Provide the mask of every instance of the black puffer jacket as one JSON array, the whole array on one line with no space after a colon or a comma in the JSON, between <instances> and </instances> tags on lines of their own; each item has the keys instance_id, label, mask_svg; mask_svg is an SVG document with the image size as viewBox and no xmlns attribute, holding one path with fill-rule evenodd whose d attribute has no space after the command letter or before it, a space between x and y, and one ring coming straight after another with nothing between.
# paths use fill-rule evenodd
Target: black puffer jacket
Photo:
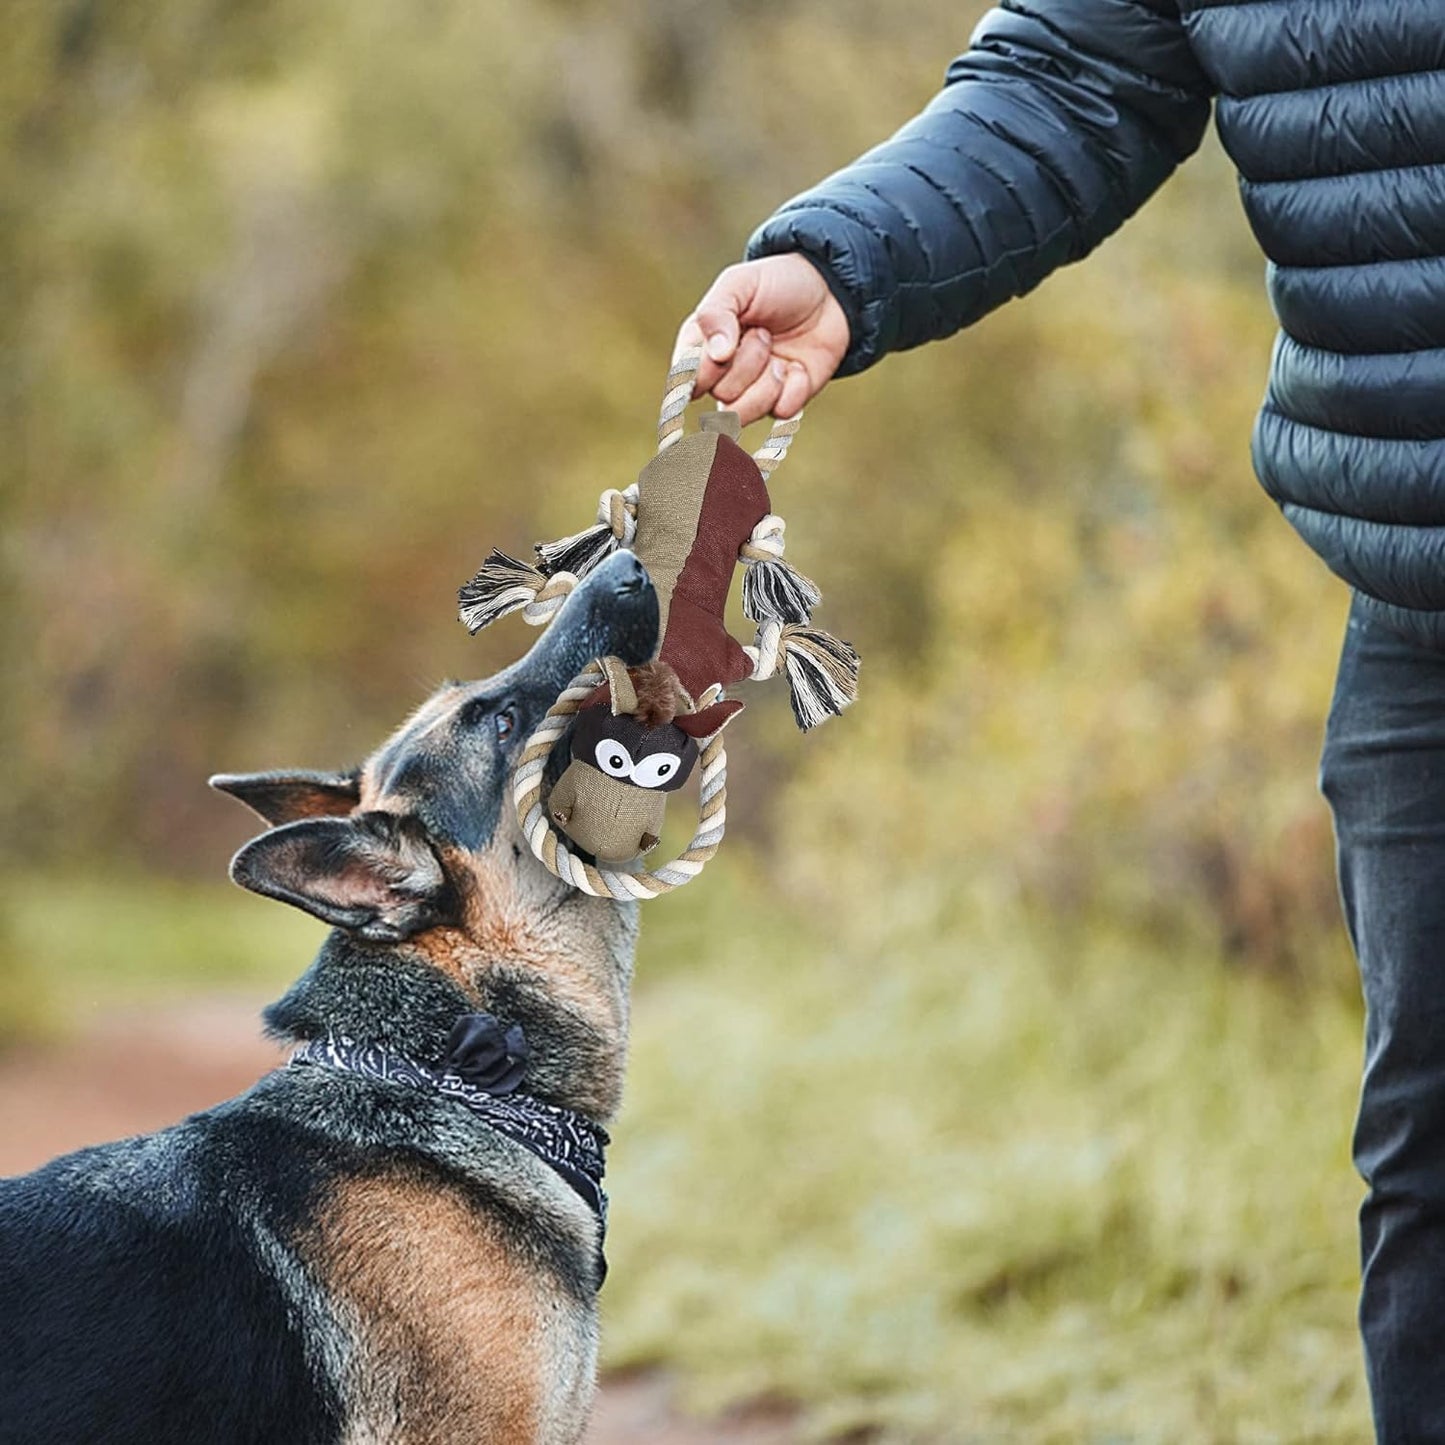
<instances>
[{"instance_id":1,"label":"black puffer jacket","mask_svg":"<svg viewBox=\"0 0 1445 1445\"><path fill-rule=\"evenodd\" d=\"M1257 473L1294 525L1335 571L1363 593L1371 610L1418 639L1445 648L1445 0L1007 0L985 17L930 107L890 140L782 208L749 241L749 256L802 250L820 266L849 317L853 340L841 373L862 370L886 353L950 334L1092 248L1134 211L1199 143L1215 94L1220 137L1239 169L1247 216L1269 259L1268 286L1282 329L1253 446Z\"/></svg>"}]
</instances>

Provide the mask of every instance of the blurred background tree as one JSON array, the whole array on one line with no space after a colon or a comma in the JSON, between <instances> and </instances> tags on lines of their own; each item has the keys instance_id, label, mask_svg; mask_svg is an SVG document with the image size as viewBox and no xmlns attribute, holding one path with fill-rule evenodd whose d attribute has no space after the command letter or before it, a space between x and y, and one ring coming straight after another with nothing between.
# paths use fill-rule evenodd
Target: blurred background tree
<instances>
[{"instance_id":1,"label":"blurred background tree","mask_svg":"<svg viewBox=\"0 0 1445 1445\"><path fill-rule=\"evenodd\" d=\"M882 9L850 0L635 0L440 0L404 7L373 0L4 3L0 62L1 682L0 848L10 880L9 959L27 958L29 985L0 989L12 1027L67 976L49 918L76 878L122 877L125 891L219 878L245 823L202 785L211 770L354 762L441 676L483 675L531 640L511 622L470 640L452 619L456 588L486 551L576 529L603 486L626 484L646 459L659 382L678 321L773 206L883 137L925 103L982 7L911 0ZM802 742L771 688L734 741L733 865L760 920L786 915L836 1003L867 950L933 942L908 1008L998 1008L992 1026L1019 1041L1049 1008L997 960L1091 952L1106 937L1098 1019L1185 968L1244 976L1191 1046L1202 1059L1241 1017L1330 1019L1309 1034L1249 1032L1244 1059L1348 1035L1355 990L1336 915L1328 827L1313 775L1345 600L1251 480L1246 442L1274 329L1227 163L1212 139L1144 214L1094 258L951 342L893 360L819 399L775 491L796 561L825 587L825 622L864 654L863 701L849 717ZM762 982L698 936L727 877L661 905L642 977L680 950L714 999ZM1320 1245L1333 1360L1348 1353L1349 1224L1341 1209ZM638 1095L669 1074L667 984L639 1007ZM1337 1108L1298 1147L1327 1146L1330 1187L1351 1198L1343 1152L1352 1054L1330 1073ZM962 957L1004 970L997 995L939 992ZM622 1284L619 1336L661 1351L678 1318L648 1334ZM778 993L779 1047L795 1008L820 1004ZM1328 1396L1357 1430L1358 1388ZM1056 1078L1062 1098L1092 1088L1088 1071ZM823 1387L795 1376L766 1384L806 1395ZM1136 1228L1103 1211L1108 1239ZM1160 1287L1190 1294L1199 1272Z\"/></svg>"},{"instance_id":2,"label":"blurred background tree","mask_svg":"<svg viewBox=\"0 0 1445 1445\"><path fill-rule=\"evenodd\" d=\"M409 697L443 673L478 673L518 644L506 631L472 643L444 625L454 588L486 546L572 526L598 487L638 469L659 365L679 316L771 205L880 137L917 107L964 28L954 8L917 3L885 22L853 6L594 5L216 5L181 0L168 6L9 6L3 175L6 262L5 743L25 764L4 794L6 844L33 864L118 858L214 874L235 828L198 782L216 765L356 757ZM898 809L899 830L1064 909L1101 902L1155 928L1214 926L1231 953L1268 967L1303 967L1335 920L1311 768L1342 600L1254 489L1244 448L1271 328L1253 248L1223 194L1228 171L1211 144L1135 225L1080 271L954 342L902 360L820 402L781 502L869 665L872 728L887 728L893 688L917 704L902 750L863 722L803 751L777 725L754 738L750 770L772 782L807 758L822 792L780 812L806 819L830 796L876 811L864 788L833 789L836 772L916 776L940 812ZM781 823L757 806L742 814L761 840Z\"/></svg>"}]
</instances>

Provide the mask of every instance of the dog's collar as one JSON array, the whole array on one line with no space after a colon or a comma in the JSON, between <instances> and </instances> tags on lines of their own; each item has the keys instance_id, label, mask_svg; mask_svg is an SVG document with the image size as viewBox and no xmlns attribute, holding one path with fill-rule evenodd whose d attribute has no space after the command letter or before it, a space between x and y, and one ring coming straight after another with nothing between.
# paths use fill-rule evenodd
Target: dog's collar
<instances>
[{"instance_id":1,"label":"dog's collar","mask_svg":"<svg viewBox=\"0 0 1445 1445\"><path fill-rule=\"evenodd\" d=\"M492 1129L526 1148L554 1170L590 1206L598 1222L598 1287L607 1273L603 1251L608 1203L602 1183L605 1170L604 1149L609 1140L606 1130L577 1111L545 1102L525 1093L491 1093L471 1083L449 1069L435 1069L379 1044L360 1044L344 1035L333 1034L301 1044L290 1057L289 1067L323 1066L355 1073L367 1078L436 1092L470 1110Z\"/></svg>"}]
</instances>

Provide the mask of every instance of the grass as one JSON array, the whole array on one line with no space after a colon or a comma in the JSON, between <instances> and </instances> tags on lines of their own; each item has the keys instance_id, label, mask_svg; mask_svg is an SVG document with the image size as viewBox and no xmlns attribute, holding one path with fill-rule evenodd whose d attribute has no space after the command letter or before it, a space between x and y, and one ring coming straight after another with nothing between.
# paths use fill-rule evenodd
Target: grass
<instances>
[{"instance_id":1,"label":"grass","mask_svg":"<svg viewBox=\"0 0 1445 1445\"><path fill-rule=\"evenodd\" d=\"M736 878L644 932L630 1093L613 1149L614 1275L605 1298L611 1364L667 1363L680 1369L700 1409L751 1396L802 1398L817 1435L866 1429L896 1440L1072 1442L1358 1442L1370 1433L1354 1327L1356 1182L1346 1154L1359 1054L1357 1010L1339 996L1302 997L1203 957L1169 957L1123 937L1060 938L1009 915L918 918L871 899L806 925L756 891L746 908Z\"/></svg>"},{"instance_id":2,"label":"grass","mask_svg":"<svg viewBox=\"0 0 1445 1445\"><path fill-rule=\"evenodd\" d=\"M107 1009L189 994L246 991L269 1000L300 974L313 955L326 930L303 914L245 894L231 885L184 883L142 875L95 878L11 877L0 892L0 961L10 959L10 1019L20 1013L28 1031L64 1028L68 1021Z\"/></svg>"},{"instance_id":3,"label":"grass","mask_svg":"<svg viewBox=\"0 0 1445 1445\"><path fill-rule=\"evenodd\" d=\"M1064 939L1003 909L854 899L825 920L794 912L750 874L739 849L694 890L648 907L639 967L629 1096L611 1150L612 1274L603 1297L607 1365L663 1364L679 1373L689 1405L703 1410L762 1396L803 1402L805 1432L821 1438L856 1431L898 1441L1116 1442L1341 1442L1369 1436L1354 1327L1356 1182L1346 1155L1359 1049L1357 1011L1337 993L1295 994L1201 956L1170 956L1107 930ZM219 887L28 879L7 894L10 945L48 1016L185 992L243 988L270 997L305 964L320 933L307 919Z\"/></svg>"}]
</instances>

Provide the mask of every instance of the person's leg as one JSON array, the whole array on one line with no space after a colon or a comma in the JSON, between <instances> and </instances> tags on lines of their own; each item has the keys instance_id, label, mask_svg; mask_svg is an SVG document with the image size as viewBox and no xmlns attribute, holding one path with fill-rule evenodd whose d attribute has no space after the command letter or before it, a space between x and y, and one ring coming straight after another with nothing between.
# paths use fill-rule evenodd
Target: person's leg
<instances>
[{"instance_id":1,"label":"person's leg","mask_svg":"<svg viewBox=\"0 0 1445 1445\"><path fill-rule=\"evenodd\" d=\"M1361 1212L1362 1284L1360 1319L1378 1440L1384 1445L1445 1441L1445 654L1428 650L1361 616L1358 606L1352 611L1326 736L1320 781L1334 813L1343 905L1360 967L1366 1005L1364 1079L1354 1143L1355 1162L1369 1189Z\"/></svg>"}]
</instances>

